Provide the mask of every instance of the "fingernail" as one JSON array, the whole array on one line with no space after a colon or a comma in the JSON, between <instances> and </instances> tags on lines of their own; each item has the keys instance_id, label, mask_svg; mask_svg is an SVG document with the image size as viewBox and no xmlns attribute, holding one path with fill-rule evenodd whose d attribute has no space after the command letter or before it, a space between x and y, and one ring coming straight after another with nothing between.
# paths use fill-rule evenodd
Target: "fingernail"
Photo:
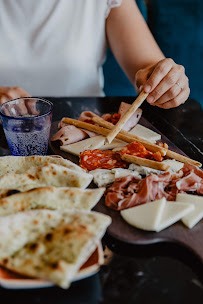
<instances>
[{"instance_id":1,"label":"fingernail","mask_svg":"<svg viewBox=\"0 0 203 304\"><path fill-rule=\"evenodd\" d=\"M143 89L143 85L142 84L139 88L140 93Z\"/></svg>"},{"instance_id":2,"label":"fingernail","mask_svg":"<svg viewBox=\"0 0 203 304\"><path fill-rule=\"evenodd\" d=\"M145 92L150 92L151 88L151 86L150 85L146 85L144 88Z\"/></svg>"},{"instance_id":3,"label":"fingernail","mask_svg":"<svg viewBox=\"0 0 203 304\"><path fill-rule=\"evenodd\" d=\"M148 102L151 103L153 102L154 98L153 96L149 96L147 99Z\"/></svg>"}]
</instances>

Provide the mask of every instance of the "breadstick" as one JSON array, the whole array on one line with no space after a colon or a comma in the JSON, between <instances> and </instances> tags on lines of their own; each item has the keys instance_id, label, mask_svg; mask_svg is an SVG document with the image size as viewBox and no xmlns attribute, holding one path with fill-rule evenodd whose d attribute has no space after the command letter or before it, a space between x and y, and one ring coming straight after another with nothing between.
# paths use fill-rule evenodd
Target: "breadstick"
<instances>
[{"instance_id":1,"label":"breadstick","mask_svg":"<svg viewBox=\"0 0 203 304\"><path fill-rule=\"evenodd\" d=\"M132 139L132 141L137 141L143 144L144 147L153 152L161 151L160 152L162 156L165 156L167 152L167 149L164 148L159 146L139 137L124 130L119 130L121 131L117 134L119 135L123 135L128 137ZM103 119L99 117L93 117L92 120L99 125L105 128L109 129L113 129L114 125L112 123L108 122ZM118 136L115 137L118 138Z\"/></svg>"},{"instance_id":2,"label":"breadstick","mask_svg":"<svg viewBox=\"0 0 203 304\"><path fill-rule=\"evenodd\" d=\"M171 167L167 165L160 162L147 159L131 155L127 154L125 154L121 156L122 159L130 163L133 163L138 165L152 168L157 170L166 171Z\"/></svg>"},{"instance_id":3,"label":"breadstick","mask_svg":"<svg viewBox=\"0 0 203 304\"><path fill-rule=\"evenodd\" d=\"M200 167L203 165L199 162L184 156L173 151L169 150L167 150L166 156L168 156L170 158L174 159L183 163L187 163Z\"/></svg>"},{"instance_id":4,"label":"breadstick","mask_svg":"<svg viewBox=\"0 0 203 304\"><path fill-rule=\"evenodd\" d=\"M144 101L147 97L150 94L143 91L142 91L136 99L131 106L121 118L109 134L107 135L106 140L105 142L110 144L122 128L125 124L127 121Z\"/></svg>"},{"instance_id":5,"label":"breadstick","mask_svg":"<svg viewBox=\"0 0 203 304\"><path fill-rule=\"evenodd\" d=\"M166 155L167 156L172 159L185 163L189 163L196 166L200 167L203 165L199 162L184 156L178 153L172 151L168 149L165 149L163 147L162 151L161 149L159 150L162 156ZM121 130L119 134L125 135L141 143L149 150L154 152L154 151L158 151L158 149L156 150L157 145L151 143L139 137L124 130ZM111 123L110 123L99 117L95 117L91 119L93 120L93 121L103 127L105 127L109 129L111 129L115 126ZM164 149L165 150L166 151L164 155L163 153Z\"/></svg>"},{"instance_id":6,"label":"breadstick","mask_svg":"<svg viewBox=\"0 0 203 304\"><path fill-rule=\"evenodd\" d=\"M105 136L109 134L110 132L110 130L106 128L98 126L93 125L88 123L73 119L69 118L64 118L63 117L62 122L73 125L80 128L86 129ZM155 145L146 141L143 140L141 141L146 148L151 151L160 151L160 152L162 156L166 155L166 152L167 150L157 145ZM116 138L129 143L133 142L138 139L135 139L134 135L130 134L131 133L126 132L127 135L126 135L119 133L117 134Z\"/></svg>"}]
</instances>

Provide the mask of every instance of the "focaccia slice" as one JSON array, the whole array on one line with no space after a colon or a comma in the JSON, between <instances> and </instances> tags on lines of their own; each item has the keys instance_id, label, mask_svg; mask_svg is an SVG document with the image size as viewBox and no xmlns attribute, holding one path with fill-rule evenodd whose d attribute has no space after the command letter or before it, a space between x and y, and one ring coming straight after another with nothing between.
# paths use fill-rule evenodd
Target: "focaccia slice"
<instances>
[{"instance_id":1,"label":"focaccia slice","mask_svg":"<svg viewBox=\"0 0 203 304\"><path fill-rule=\"evenodd\" d=\"M12 173L4 175L0 177L0 189L13 189L21 191L26 191L34 188L41 187L51 186L56 187L76 187L84 189L89 185L92 180L92 176L90 174L83 172L75 171L59 165L54 164L51 164L41 167L32 168L24 173L18 174Z\"/></svg>"},{"instance_id":2,"label":"focaccia slice","mask_svg":"<svg viewBox=\"0 0 203 304\"><path fill-rule=\"evenodd\" d=\"M39 234L32 240L28 239L26 242L10 255L0 259L0 264L8 269L24 275L44 279L52 282L63 288L68 288L76 273L97 247L99 241L103 236L107 228L111 221L110 217L96 212L74 211L67 210L65 211L53 211L40 210L36 211L30 211L30 213L35 213L37 217L42 212L44 216L42 218L48 218L51 216L50 220L39 222L40 226L46 226L45 231ZM54 213L57 214L56 219ZM27 214L29 217L29 212ZM12 245L13 238L11 242Z\"/></svg>"},{"instance_id":3,"label":"focaccia slice","mask_svg":"<svg viewBox=\"0 0 203 304\"><path fill-rule=\"evenodd\" d=\"M90 189L68 188L42 187L38 188L24 192L17 193L0 200L0 216L4 216L26 210L33 209L39 209L41 208L57 210L60 209L73 209L90 210L95 206L102 196L104 192L105 188Z\"/></svg>"},{"instance_id":4,"label":"focaccia slice","mask_svg":"<svg viewBox=\"0 0 203 304\"><path fill-rule=\"evenodd\" d=\"M20 174L25 172L31 169L32 168L41 167L49 164L53 164L60 165L73 170L82 172L84 170L72 162L66 159L64 159L60 157L46 156L41 156L36 155L32 156L6 156L0 157L0 175L2 175L10 173L15 173Z\"/></svg>"}]
</instances>

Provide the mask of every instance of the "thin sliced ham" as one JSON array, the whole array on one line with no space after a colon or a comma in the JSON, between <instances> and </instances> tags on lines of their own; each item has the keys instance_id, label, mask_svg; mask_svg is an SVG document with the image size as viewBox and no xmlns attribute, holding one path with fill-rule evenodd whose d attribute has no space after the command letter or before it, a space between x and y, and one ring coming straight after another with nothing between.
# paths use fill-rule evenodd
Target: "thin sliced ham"
<instances>
[{"instance_id":1,"label":"thin sliced ham","mask_svg":"<svg viewBox=\"0 0 203 304\"><path fill-rule=\"evenodd\" d=\"M141 180L132 176L126 176L122 178L115 180L114 184L110 187L108 189L106 192L105 204L109 207L115 210L122 210L128 208L159 199L165 196L167 200L175 201L177 193L191 192L203 195L203 171L196 167L191 165L185 164L183 168L176 174L172 174L171 172L167 172L163 174L157 174L159 175L152 174Z\"/></svg>"},{"instance_id":2,"label":"thin sliced ham","mask_svg":"<svg viewBox=\"0 0 203 304\"><path fill-rule=\"evenodd\" d=\"M67 125L63 127L52 137L51 141L53 141L60 140L60 144L62 145L66 145L80 141L88 137L87 133L72 125Z\"/></svg>"},{"instance_id":3,"label":"thin sliced ham","mask_svg":"<svg viewBox=\"0 0 203 304\"><path fill-rule=\"evenodd\" d=\"M94 132L88 130L82 129L80 130L83 130L90 138L93 137L98 136L98 134Z\"/></svg>"},{"instance_id":4,"label":"thin sliced ham","mask_svg":"<svg viewBox=\"0 0 203 304\"><path fill-rule=\"evenodd\" d=\"M77 119L81 121L90 120L94 117L98 117L99 116L94 113L90 111L85 111L83 112L82 112L79 118Z\"/></svg>"},{"instance_id":5,"label":"thin sliced ham","mask_svg":"<svg viewBox=\"0 0 203 304\"><path fill-rule=\"evenodd\" d=\"M183 174L183 178L179 179L176 183L178 190L187 191L185 192L191 191L195 191L199 194L203 195L203 171L197 167L189 164L185 164L184 166L179 172Z\"/></svg>"},{"instance_id":6,"label":"thin sliced ham","mask_svg":"<svg viewBox=\"0 0 203 304\"><path fill-rule=\"evenodd\" d=\"M51 140L53 141L60 140L60 143L62 146L67 145L78 142L88 137L93 137L99 134L83 129L80 129L72 125L68 125L63 122L61 120L58 125L59 131L53 136ZM133 115L127 123L125 124L124 129L128 131L134 127L137 123L141 117L142 111L141 109L138 109ZM97 116L99 116L94 113L90 111L86 111L82 112L78 120L83 121L87 121L87 122L91 121L92 118ZM122 102L119 109L121 116L127 111L130 106L130 105L123 102ZM112 115L107 113L102 116L103 119L107 120Z\"/></svg>"},{"instance_id":7,"label":"thin sliced ham","mask_svg":"<svg viewBox=\"0 0 203 304\"><path fill-rule=\"evenodd\" d=\"M164 191L164 188L168 185L170 181L171 174L172 173L168 172L163 174L158 175L152 174L147 177L143 179L140 179L131 175L116 180L112 186L106 191L106 195L105 204L109 207L116 210L121 210L132 207L151 201L153 201L167 195Z\"/></svg>"},{"instance_id":8,"label":"thin sliced ham","mask_svg":"<svg viewBox=\"0 0 203 304\"><path fill-rule=\"evenodd\" d=\"M139 108L138 108L128 121L126 123L123 128L124 130L129 131L134 127L135 127L140 119L142 114L142 110ZM121 113L121 118L125 113L128 109L129 109L131 105L127 103L123 102L121 102L118 112L120 115Z\"/></svg>"}]
</instances>

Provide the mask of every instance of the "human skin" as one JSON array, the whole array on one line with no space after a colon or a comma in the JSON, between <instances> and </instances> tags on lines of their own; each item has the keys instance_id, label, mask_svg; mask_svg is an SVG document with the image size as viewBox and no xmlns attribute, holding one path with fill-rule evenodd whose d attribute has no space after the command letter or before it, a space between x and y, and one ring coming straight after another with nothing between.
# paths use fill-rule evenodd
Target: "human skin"
<instances>
[{"instance_id":1,"label":"human skin","mask_svg":"<svg viewBox=\"0 0 203 304\"><path fill-rule=\"evenodd\" d=\"M185 74L185 70L183 66L175 63L171 58L166 58L161 51L151 33L134 0L122 0L122 4L118 7L112 9L107 19L106 26L106 31L107 37L110 47L119 63L135 87L137 92L138 92L142 89L149 93L147 100L150 104L166 109L176 107L185 102L189 96L190 92L188 78Z\"/></svg>"},{"instance_id":2,"label":"human skin","mask_svg":"<svg viewBox=\"0 0 203 304\"><path fill-rule=\"evenodd\" d=\"M112 8L106 22L106 33L109 45L122 68L133 84L138 92L142 89L149 93L147 100L150 104L166 109L176 107L185 102L190 94L189 83L184 67L175 63L172 59L165 57L158 46L138 8L134 0L122 0L121 6ZM19 87L0 87L0 104L9 100L21 97L29 97L30 95L23 89Z\"/></svg>"},{"instance_id":3,"label":"human skin","mask_svg":"<svg viewBox=\"0 0 203 304\"><path fill-rule=\"evenodd\" d=\"M23 89L19 87L0 87L0 104L1 104L7 101L22 97L29 97L32 96Z\"/></svg>"}]
</instances>

